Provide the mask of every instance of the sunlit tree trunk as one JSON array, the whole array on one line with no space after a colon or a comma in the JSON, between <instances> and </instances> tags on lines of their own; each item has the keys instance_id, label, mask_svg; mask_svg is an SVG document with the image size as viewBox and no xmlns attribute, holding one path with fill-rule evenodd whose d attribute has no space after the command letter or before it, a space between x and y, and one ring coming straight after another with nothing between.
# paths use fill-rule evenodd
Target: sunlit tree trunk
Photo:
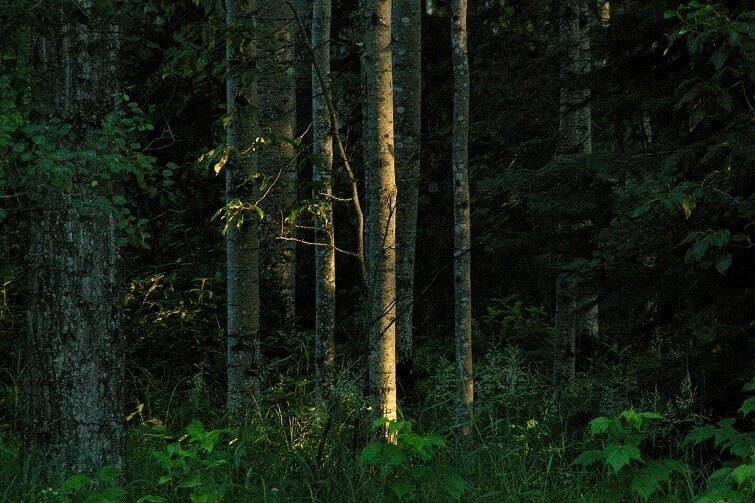
<instances>
[{"instance_id":1,"label":"sunlit tree trunk","mask_svg":"<svg viewBox=\"0 0 755 503\"><path fill-rule=\"evenodd\" d=\"M398 381L410 395L413 388L413 309L415 256L417 225L418 192L420 171L421 109L421 0L394 0L392 16L393 44L394 113L395 119L395 160L398 191L398 200L396 230L397 258L396 272L397 306L396 335Z\"/></svg>"},{"instance_id":2,"label":"sunlit tree trunk","mask_svg":"<svg viewBox=\"0 0 755 503\"><path fill-rule=\"evenodd\" d=\"M332 385L335 361L334 333L335 325L335 289L336 285L334 227L332 205L332 187L333 141L329 112L324 94L325 90L320 82L317 72L313 67L312 77L313 157L314 161L312 178L313 184L313 198L322 200L323 213L315 219L316 246L315 251L316 292L315 351L317 365L318 387L327 388ZM315 63L327 82L326 87L330 89L330 44L331 0L314 0L313 7L311 44L315 52Z\"/></svg>"},{"instance_id":3,"label":"sunlit tree trunk","mask_svg":"<svg viewBox=\"0 0 755 503\"><path fill-rule=\"evenodd\" d=\"M243 414L259 390L258 378L261 364L259 332L260 319L259 298L259 263L258 232L259 222L256 213L252 211L237 220L229 222L226 235L227 257L227 400L228 410L231 415ZM254 203L254 183L250 177L257 172L257 154L255 148L258 128L256 119L257 97L256 83L242 78L245 69L252 65L255 57L255 47L253 37L249 30L253 24L254 0L226 0L228 37L227 56L228 63L227 78L227 109L230 119L227 125L227 145L235 150L226 166L226 200L229 205L237 200L247 204Z\"/></svg>"},{"instance_id":4,"label":"sunlit tree trunk","mask_svg":"<svg viewBox=\"0 0 755 503\"><path fill-rule=\"evenodd\" d=\"M455 335L458 376L457 421L460 434L464 436L469 434L472 418L472 407L474 396L471 321L471 255L470 195L468 175L468 150L470 82L467 43L467 0L452 0L452 58L454 81L453 130L452 149L452 165L454 196L454 269Z\"/></svg>"},{"instance_id":5,"label":"sunlit tree trunk","mask_svg":"<svg viewBox=\"0 0 755 503\"><path fill-rule=\"evenodd\" d=\"M375 411L378 416L392 420L397 419L395 339L396 288L395 269L396 198L397 194L394 165L393 105L391 47L391 0L365 0L364 18L366 30L365 39L365 74L366 86L365 149L375 149L366 154L365 179L367 251L370 356L370 383L375 402ZM386 432L386 439L393 440L390 436Z\"/></svg>"},{"instance_id":6,"label":"sunlit tree trunk","mask_svg":"<svg viewBox=\"0 0 755 503\"><path fill-rule=\"evenodd\" d=\"M260 125L265 142L259 149L259 169L267 180L261 205L264 215L260 239L262 326L265 331L278 331L291 335L295 327L296 242L278 237L291 238L292 233L285 221L296 200L296 164L294 144L296 115L295 33L296 26L293 13L285 0L270 0L258 6L257 15L257 24L260 37L258 48L258 80Z\"/></svg>"},{"instance_id":7,"label":"sunlit tree trunk","mask_svg":"<svg viewBox=\"0 0 755 503\"><path fill-rule=\"evenodd\" d=\"M43 204L31 220L29 307L28 317L29 329L26 351L26 408L24 430L24 450L46 478L69 473L93 471L105 465L124 466L124 341L121 328L123 293L120 271L121 258L116 235L116 223L112 212L97 202L117 188L103 182L101 186L92 181L102 167L79 156L72 161L71 183L67 190L42 188L45 193ZM58 147L62 149L88 149L91 136L100 126L105 116L115 110L114 96L118 91L117 59L118 28L92 14L92 2L80 0L76 6L82 14L81 21L68 21L52 16L51 35L39 38L40 62L53 88L55 117L72 128Z\"/></svg>"}]
</instances>

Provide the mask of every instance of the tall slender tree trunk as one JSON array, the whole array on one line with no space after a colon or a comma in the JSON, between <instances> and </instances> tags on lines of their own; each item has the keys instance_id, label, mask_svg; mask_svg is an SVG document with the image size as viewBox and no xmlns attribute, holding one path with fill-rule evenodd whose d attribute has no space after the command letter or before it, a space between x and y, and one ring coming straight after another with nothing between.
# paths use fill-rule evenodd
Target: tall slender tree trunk
<instances>
[{"instance_id":1,"label":"tall slender tree trunk","mask_svg":"<svg viewBox=\"0 0 755 503\"><path fill-rule=\"evenodd\" d=\"M467 41L467 0L452 0L452 58L454 81L452 164L454 195L454 288L455 310L455 336L458 377L457 422L461 437L468 436L471 427L472 407L474 397L471 321L471 255L470 195L468 173L468 148L470 83Z\"/></svg>"},{"instance_id":2,"label":"tall slender tree trunk","mask_svg":"<svg viewBox=\"0 0 755 503\"><path fill-rule=\"evenodd\" d=\"M365 0L364 16L366 31L365 76L366 84L365 157L368 163L365 167L365 194L367 206L366 216L368 288L370 351L369 359L370 383L375 402L375 411L378 416L392 420L397 419L396 384L395 334L396 297L395 254L397 188L395 183L393 116L392 66L391 55L391 0ZM391 435L385 430L386 440L394 441Z\"/></svg>"},{"instance_id":3,"label":"tall slender tree trunk","mask_svg":"<svg viewBox=\"0 0 755 503\"><path fill-rule=\"evenodd\" d=\"M265 331L279 331L286 334L293 334L295 326L296 245L294 241L277 239L277 237L292 238L289 226L285 224L285 219L296 201L296 180L297 170L294 145L296 126L295 17L285 0L269 0L257 10L257 23L260 39L258 50L258 80L260 124L265 142L259 150L259 169L266 178L269 190L261 202L264 215L260 238L262 326Z\"/></svg>"},{"instance_id":4,"label":"tall slender tree trunk","mask_svg":"<svg viewBox=\"0 0 755 503\"><path fill-rule=\"evenodd\" d=\"M334 228L332 202L333 137L329 111L324 93L330 89L330 46L331 0L314 0L313 7L311 44L315 52L314 64L318 67L326 83L327 89L321 84L316 69L312 68L313 155L314 161L312 178L313 184L313 197L323 201L323 213L315 221L316 246L315 251L316 294L315 353L317 368L317 383L320 388L328 388L332 386L335 362L335 345L334 341L335 319L335 292L336 282Z\"/></svg>"},{"instance_id":5,"label":"tall slender tree trunk","mask_svg":"<svg viewBox=\"0 0 755 503\"><path fill-rule=\"evenodd\" d=\"M112 212L97 205L97 198L113 190L112 186L94 188L92 181L99 169L93 162L79 158L73 161L70 192L47 188L43 208L31 219L29 259L31 263L26 372L26 409L24 431L24 450L47 478L69 473L93 471L105 465L124 466L124 341L121 329L122 286L115 220ZM90 134L97 130L107 114L115 110L114 94L118 91L117 56L119 42L117 28L96 18L91 11L91 2L80 0L77 5L88 24L60 19L51 36L40 38L40 60L55 86L54 116L72 128L59 148L87 149Z\"/></svg>"},{"instance_id":6,"label":"tall slender tree trunk","mask_svg":"<svg viewBox=\"0 0 755 503\"><path fill-rule=\"evenodd\" d=\"M250 405L259 389L258 379L261 363L259 334L260 318L259 295L259 274L258 219L254 211L239 220L230 222L226 235L227 257L227 404L230 415L240 415ZM253 24L254 0L226 0L226 20L228 31L227 59L227 112L230 117L227 127L227 144L236 151L226 166L226 202L240 201L248 204L254 202L254 184L251 178L257 171L256 139L258 131L256 116L257 100L256 82L244 82L240 76L254 62L256 49L252 37L248 33Z\"/></svg>"},{"instance_id":7,"label":"tall slender tree trunk","mask_svg":"<svg viewBox=\"0 0 755 503\"><path fill-rule=\"evenodd\" d=\"M397 308L396 333L398 379L406 394L411 395L413 388L413 316L414 274L417 224L418 192L420 172L421 116L421 0L394 0L392 13L393 47L394 110L395 122L395 157L398 199L396 231L397 257L396 282Z\"/></svg>"},{"instance_id":8,"label":"tall slender tree trunk","mask_svg":"<svg viewBox=\"0 0 755 503\"><path fill-rule=\"evenodd\" d=\"M591 93L585 82L585 77L591 66L590 44L588 22L590 18L588 5L585 0L560 0L560 29L559 38L561 50L560 76L561 84L559 118L559 157L588 155L592 153L592 136ZM590 309L598 304L595 296L583 288L579 288L562 272L556 281L556 310L553 379L556 397L572 388L575 375L576 361L576 336L589 326L597 327L596 319L590 320L591 314L597 319L597 314Z\"/></svg>"}]
</instances>

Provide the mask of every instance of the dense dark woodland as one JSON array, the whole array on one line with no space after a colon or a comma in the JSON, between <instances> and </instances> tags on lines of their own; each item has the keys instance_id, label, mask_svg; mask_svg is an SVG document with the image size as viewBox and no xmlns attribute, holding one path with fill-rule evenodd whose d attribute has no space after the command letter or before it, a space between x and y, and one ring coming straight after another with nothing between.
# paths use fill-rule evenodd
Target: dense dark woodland
<instances>
[{"instance_id":1,"label":"dense dark woodland","mask_svg":"<svg viewBox=\"0 0 755 503\"><path fill-rule=\"evenodd\" d=\"M0 500L9 502L474 501L755 501L755 10L748 0L683 3L678 0L471 0L214 0L0 0Z\"/></svg>"}]
</instances>

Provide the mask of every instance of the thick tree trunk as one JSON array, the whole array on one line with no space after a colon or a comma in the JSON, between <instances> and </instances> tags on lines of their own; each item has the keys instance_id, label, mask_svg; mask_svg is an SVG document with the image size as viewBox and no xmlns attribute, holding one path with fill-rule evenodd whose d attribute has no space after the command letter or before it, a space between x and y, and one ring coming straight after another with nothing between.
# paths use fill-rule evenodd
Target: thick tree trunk
<instances>
[{"instance_id":1,"label":"thick tree trunk","mask_svg":"<svg viewBox=\"0 0 755 503\"><path fill-rule=\"evenodd\" d=\"M331 0L313 0L312 34L311 41L315 54L315 63L326 81L326 90L320 82L317 72L313 67L312 76L313 158L313 198L323 200L324 210L320 217L316 217L315 228L316 240L318 244L315 248L316 294L315 351L317 370L317 383L319 388L326 389L332 386L335 362L334 332L335 328L335 253L333 211L331 197L332 191L333 139L329 111L324 93L330 89L330 44Z\"/></svg>"},{"instance_id":2,"label":"thick tree trunk","mask_svg":"<svg viewBox=\"0 0 755 503\"><path fill-rule=\"evenodd\" d=\"M68 473L93 471L105 465L124 466L124 344L120 320L123 297L115 219L111 212L96 203L103 187L95 193L90 181L99 168L89 161L78 159L74 161L70 192L49 189L42 209L32 219L29 257L31 266L30 285L29 328L26 357L26 410L24 434L24 450L47 478ZM55 115L72 128L60 148L87 149L90 133L98 128L104 117L115 109L114 94L118 91L116 65L118 43L117 28L109 24L97 27L98 21L92 16L87 19L90 25L62 22L55 35L40 39L40 59L56 86ZM91 2L81 1L77 5L83 13L90 13Z\"/></svg>"},{"instance_id":3,"label":"thick tree trunk","mask_svg":"<svg viewBox=\"0 0 755 503\"><path fill-rule=\"evenodd\" d=\"M452 164L454 195L454 266L455 336L458 377L457 421L461 437L467 436L470 432L472 417L472 407L474 396L471 321L471 256L470 196L468 174L468 150L470 82L467 45L467 0L452 0L452 57L454 81L453 135L452 144Z\"/></svg>"},{"instance_id":4,"label":"thick tree trunk","mask_svg":"<svg viewBox=\"0 0 755 503\"><path fill-rule=\"evenodd\" d=\"M396 335L398 379L406 394L412 395L413 387L413 310L415 256L417 225L418 192L420 173L421 112L421 0L394 0L392 16L395 137L395 157L398 199L396 231L397 239L397 267L396 271L397 305Z\"/></svg>"},{"instance_id":5,"label":"thick tree trunk","mask_svg":"<svg viewBox=\"0 0 755 503\"><path fill-rule=\"evenodd\" d=\"M259 390L258 378L261 364L259 332L260 319L259 296L259 276L258 219L256 213L251 212L239 220L230 222L226 235L227 257L227 408L231 415L243 414L245 408L252 404L255 395ZM227 144L236 151L226 166L226 203L238 200L247 204L255 202L253 184L249 178L257 171L257 153L254 147L258 129L256 122L257 92L255 82L242 82L240 74L253 63L255 56L255 47L250 37L245 39L243 45L240 39L252 24L250 17L254 10L254 0L226 0L229 41L227 49L227 113L231 115L227 127Z\"/></svg>"},{"instance_id":6,"label":"thick tree trunk","mask_svg":"<svg viewBox=\"0 0 755 503\"><path fill-rule=\"evenodd\" d=\"M395 275L396 197L397 193L394 166L393 106L391 47L391 0L366 0L364 16L366 29L365 77L367 90L364 142L366 151L365 156L369 163L365 167L367 212L366 217L369 321L370 345L370 383L375 402L375 414L393 421L397 418L395 340L396 288ZM394 440L385 430L386 440Z\"/></svg>"},{"instance_id":7,"label":"thick tree trunk","mask_svg":"<svg viewBox=\"0 0 755 503\"><path fill-rule=\"evenodd\" d=\"M296 200L296 181L297 169L293 142L296 130L295 23L293 13L285 0L268 0L258 11L257 23L260 36L258 52L260 126L265 142L259 150L259 169L266 178L269 190L261 202L264 215L260 236L262 326L265 331L279 331L285 334L293 334L295 325L296 242L288 240L278 240L279 236L291 238L291 231L284 221Z\"/></svg>"}]
</instances>

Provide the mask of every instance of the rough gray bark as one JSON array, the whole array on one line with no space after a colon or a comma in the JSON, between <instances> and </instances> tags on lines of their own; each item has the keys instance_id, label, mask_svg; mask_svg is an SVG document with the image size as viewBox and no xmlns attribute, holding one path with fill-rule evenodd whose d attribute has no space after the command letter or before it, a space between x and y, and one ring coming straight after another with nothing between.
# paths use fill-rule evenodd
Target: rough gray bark
<instances>
[{"instance_id":1,"label":"rough gray bark","mask_svg":"<svg viewBox=\"0 0 755 503\"><path fill-rule=\"evenodd\" d=\"M120 257L114 215L94 202L103 192L95 192L90 183L99 167L81 158L73 161L70 191L46 189L43 207L31 220L30 239L29 329L26 356L26 408L24 430L24 450L46 478L72 473L93 471L105 465L124 466L124 343L120 321L123 295L120 271ZM54 86L55 116L72 127L60 147L72 149L88 148L88 136L98 128L106 114L115 110L114 95L118 91L117 63L118 41L117 28L90 16L88 25L62 21L52 28L53 34L39 39L40 59ZM79 1L78 6L83 13L90 14L91 2Z\"/></svg>"},{"instance_id":2,"label":"rough gray bark","mask_svg":"<svg viewBox=\"0 0 755 503\"><path fill-rule=\"evenodd\" d=\"M295 328L296 243L292 239L291 227L285 224L285 219L296 201L296 164L294 144L296 123L295 21L293 13L285 0L268 0L257 12L257 25L260 38L258 49L258 83L260 124L265 143L259 149L259 171L268 179L268 190L261 203L264 215L260 233L262 327L267 331L277 331L291 335Z\"/></svg>"},{"instance_id":3,"label":"rough gray bark","mask_svg":"<svg viewBox=\"0 0 755 503\"><path fill-rule=\"evenodd\" d=\"M417 224L418 193L420 173L421 114L421 0L394 0L392 13L393 55L395 159L398 195L397 220L396 224L397 246L396 286L397 304L396 337L398 378L406 392L411 393L412 386L414 273Z\"/></svg>"},{"instance_id":4,"label":"rough gray bark","mask_svg":"<svg viewBox=\"0 0 755 503\"><path fill-rule=\"evenodd\" d=\"M365 169L366 227L370 350L369 359L370 384L377 416L393 420L397 419L395 342L396 284L395 280L396 192L394 157L392 72L391 49L391 0L364 0L365 38L365 57L366 111L364 135L366 165ZM386 441L396 441L391 434L384 430Z\"/></svg>"},{"instance_id":5,"label":"rough gray bark","mask_svg":"<svg viewBox=\"0 0 755 503\"><path fill-rule=\"evenodd\" d=\"M335 345L334 341L335 319L335 292L336 282L334 228L332 202L333 130L330 123L330 114L324 93L330 90L330 44L331 0L314 0L312 22L312 47L315 52L312 74L313 157L314 161L312 178L313 184L313 198L323 200L323 214L315 219L315 231L317 246L315 247L316 305L315 338L315 356L317 368L317 383L319 388L326 389L332 386L335 362ZM317 68L326 82L325 86L321 85Z\"/></svg>"},{"instance_id":6,"label":"rough gray bark","mask_svg":"<svg viewBox=\"0 0 755 503\"><path fill-rule=\"evenodd\" d=\"M457 423L459 433L463 438L469 434L472 420L472 406L474 398L471 319L471 256L470 194L468 175L468 150L470 82L467 43L467 0L452 0L452 28L451 33L454 92L452 147L452 165L454 196L454 268L455 336L458 379Z\"/></svg>"},{"instance_id":7,"label":"rough gray bark","mask_svg":"<svg viewBox=\"0 0 755 503\"><path fill-rule=\"evenodd\" d=\"M258 378L261 364L259 331L260 319L259 296L259 278L258 217L251 211L238 220L229 222L226 237L227 259L227 406L229 414L236 416L244 413L244 409L253 403L253 399L259 390ZM253 183L250 178L257 170L257 156L255 141L258 129L255 116L257 104L256 82L242 82L240 75L253 63L255 55L255 45L248 32L253 22L254 0L226 0L226 20L229 42L227 48L227 113L231 116L227 126L227 145L237 153L231 156L226 166L226 204L237 200L247 204L254 203Z\"/></svg>"}]
</instances>

